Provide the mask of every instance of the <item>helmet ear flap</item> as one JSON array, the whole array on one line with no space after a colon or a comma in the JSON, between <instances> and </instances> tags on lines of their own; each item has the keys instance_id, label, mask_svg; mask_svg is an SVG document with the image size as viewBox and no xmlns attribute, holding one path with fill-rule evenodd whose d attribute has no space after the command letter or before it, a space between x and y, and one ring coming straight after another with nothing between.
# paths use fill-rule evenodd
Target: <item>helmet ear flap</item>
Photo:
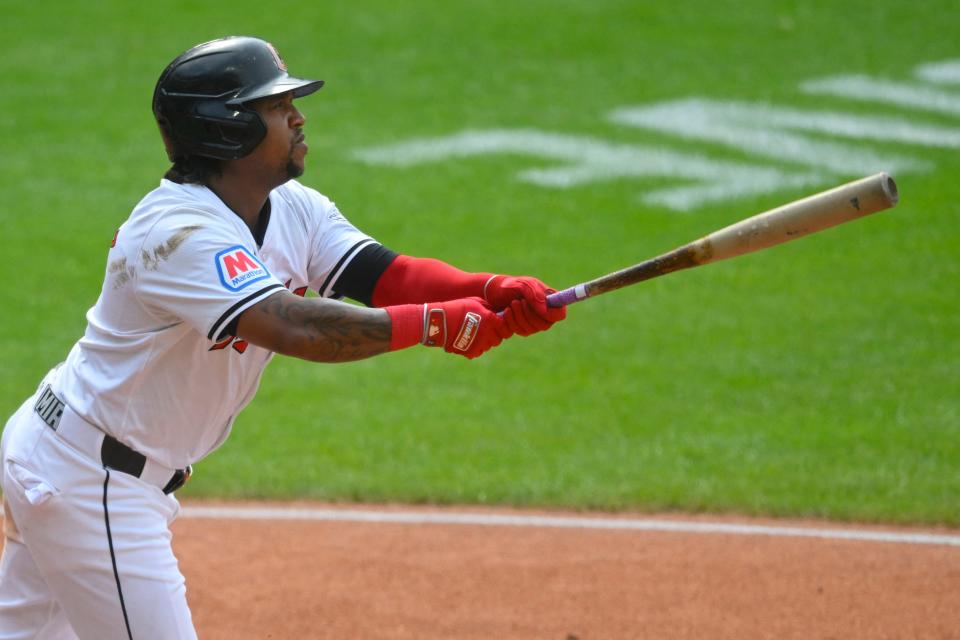
<instances>
[{"instance_id":1,"label":"helmet ear flap","mask_svg":"<svg viewBox=\"0 0 960 640\"><path fill-rule=\"evenodd\" d=\"M231 106L215 102L204 102L196 104L193 117L196 123L205 131L201 141L197 146L196 152L202 155L227 160L238 159L253 151L267 134L267 126L258 112L244 105Z\"/></svg>"},{"instance_id":2,"label":"helmet ear flap","mask_svg":"<svg viewBox=\"0 0 960 640\"><path fill-rule=\"evenodd\" d=\"M252 152L266 136L267 132L267 127L260 114L255 111L244 109L252 117L246 123L242 129L237 131L239 135L235 141L239 148L234 159L241 158ZM224 131L224 139L228 139L227 133Z\"/></svg>"}]
</instances>

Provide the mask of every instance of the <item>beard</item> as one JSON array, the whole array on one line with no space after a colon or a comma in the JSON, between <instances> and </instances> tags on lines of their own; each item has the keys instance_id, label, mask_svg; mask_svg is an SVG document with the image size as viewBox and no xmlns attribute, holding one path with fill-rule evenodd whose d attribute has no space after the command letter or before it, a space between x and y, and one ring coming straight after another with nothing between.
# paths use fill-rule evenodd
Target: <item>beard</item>
<instances>
[{"instance_id":1,"label":"beard","mask_svg":"<svg viewBox=\"0 0 960 640\"><path fill-rule=\"evenodd\" d=\"M287 179L294 179L299 177L303 175L304 171L304 167L295 163L292 159L289 159L286 167Z\"/></svg>"}]
</instances>

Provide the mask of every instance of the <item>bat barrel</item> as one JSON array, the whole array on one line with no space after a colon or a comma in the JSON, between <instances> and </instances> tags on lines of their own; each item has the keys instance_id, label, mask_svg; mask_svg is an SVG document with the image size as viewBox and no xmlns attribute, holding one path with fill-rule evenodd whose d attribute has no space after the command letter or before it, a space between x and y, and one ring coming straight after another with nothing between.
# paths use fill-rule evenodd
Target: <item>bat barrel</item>
<instances>
[{"instance_id":1,"label":"bat barrel","mask_svg":"<svg viewBox=\"0 0 960 640\"><path fill-rule=\"evenodd\" d=\"M735 223L676 249L641 263L549 295L546 302L552 307L569 305L587 298L672 272L726 259L770 247L895 206L899 200L897 185L891 176L881 172L790 203Z\"/></svg>"},{"instance_id":2,"label":"bat barrel","mask_svg":"<svg viewBox=\"0 0 960 640\"><path fill-rule=\"evenodd\" d=\"M892 176L885 173L878 174L882 189L890 207L895 206L899 201L899 194L897 185Z\"/></svg>"},{"instance_id":3,"label":"bat barrel","mask_svg":"<svg viewBox=\"0 0 960 640\"><path fill-rule=\"evenodd\" d=\"M714 232L699 241L705 244L708 256L700 263L704 264L737 256L773 246L890 208L899 201L898 190L893 178L886 173L878 173L796 201L754 216Z\"/></svg>"}]
</instances>

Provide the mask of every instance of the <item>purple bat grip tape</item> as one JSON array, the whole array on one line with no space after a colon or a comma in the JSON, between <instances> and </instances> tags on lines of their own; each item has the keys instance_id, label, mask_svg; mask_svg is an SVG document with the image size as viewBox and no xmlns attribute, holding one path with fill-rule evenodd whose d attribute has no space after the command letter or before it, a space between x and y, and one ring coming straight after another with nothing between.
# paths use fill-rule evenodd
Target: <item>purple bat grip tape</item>
<instances>
[{"instance_id":1,"label":"purple bat grip tape","mask_svg":"<svg viewBox=\"0 0 960 640\"><path fill-rule=\"evenodd\" d=\"M585 288L582 284L570 288L547 295L546 300L548 306L554 308L565 306L569 305L587 298L588 297ZM501 311L497 314L502 317L505 312Z\"/></svg>"},{"instance_id":2,"label":"purple bat grip tape","mask_svg":"<svg viewBox=\"0 0 960 640\"><path fill-rule=\"evenodd\" d=\"M547 295L547 304L551 307L559 307L569 305L584 299L588 297L582 284Z\"/></svg>"}]
</instances>

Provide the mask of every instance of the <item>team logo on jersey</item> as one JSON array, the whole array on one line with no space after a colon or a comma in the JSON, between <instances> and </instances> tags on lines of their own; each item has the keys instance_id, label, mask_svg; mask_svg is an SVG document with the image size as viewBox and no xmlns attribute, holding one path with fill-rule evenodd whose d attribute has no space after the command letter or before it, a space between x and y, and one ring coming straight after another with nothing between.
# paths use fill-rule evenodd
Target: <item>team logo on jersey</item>
<instances>
[{"instance_id":1,"label":"team logo on jersey","mask_svg":"<svg viewBox=\"0 0 960 640\"><path fill-rule=\"evenodd\" d=\"M227 290L235 292L241 290L255 282L268 278L270 274L264 265L244 247L238 245L222 251L216 255L215 259L220 281Z\"/></svg>"}]
</instances>

